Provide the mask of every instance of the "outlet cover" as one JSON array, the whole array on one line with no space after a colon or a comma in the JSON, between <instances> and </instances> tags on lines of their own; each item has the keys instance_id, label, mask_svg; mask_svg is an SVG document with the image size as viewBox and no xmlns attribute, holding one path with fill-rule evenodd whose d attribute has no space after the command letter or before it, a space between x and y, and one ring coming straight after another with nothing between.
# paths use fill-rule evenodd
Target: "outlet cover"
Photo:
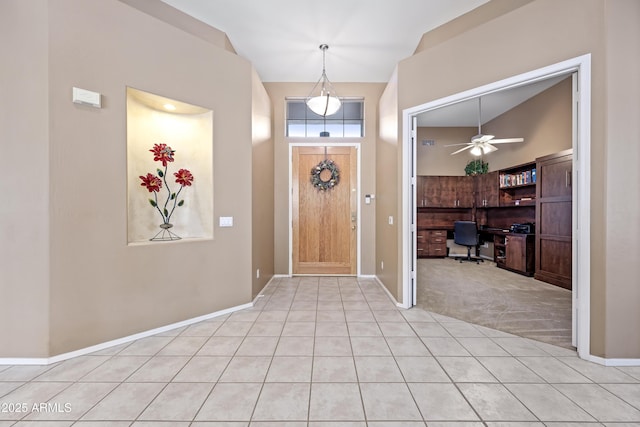
<instances>
[{"instance_id":1,"label":"outlet cover","mask_svg":"<svg viewBox=\"0 0 640 427\"><path fill-rule=\"evenodd\" d=\"M222 217L222 215L219 219L219 226L222 227L233 227L233 217Z\"/></svg>"}]
</instances>

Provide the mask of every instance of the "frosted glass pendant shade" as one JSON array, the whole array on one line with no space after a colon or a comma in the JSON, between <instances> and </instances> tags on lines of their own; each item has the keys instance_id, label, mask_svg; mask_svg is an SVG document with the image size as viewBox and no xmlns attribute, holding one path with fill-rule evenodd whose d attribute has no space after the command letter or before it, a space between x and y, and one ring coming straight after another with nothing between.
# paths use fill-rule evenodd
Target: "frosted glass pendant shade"
<instances>
[{"instance_id":1,"label":"frosted glass pendant shade","mask_svg":"<svg viewBox=\"0 0 640 427\"><path fill-rule=\"evenodd\" d=\"M313 97L309 98L306 102L308 107L315 113L321 116L327 116L335 114L339 109L341 105L341 101L336 97L332 96L328 93L326 94Z\"/></svg>"},{"instance_id":2,"label":"frosted glass pendant shade","mask_svg":"<svg viewBox=\"0 0 640 427\"><path fill-rule=\"evenodd\" d=\"M317 83L314 86L309 95L306 99L306 103L310 110L316 114L325 117L335 114L341 106L341 102L337 96L326 74L325 61L326 50L328 49L328 45L322 43L319 47L323 54L323 66L321 76ZM314 93L318 93L317 90L319 90L319 95L314 95Z\"/></svg>"},{"instance_id":3,"label":"frosted glass pendant shade","mask_svg":"<svg viewBox=\"0 0 640 427\"><path fill-rule=\"evenodd\" d=\"M476 145L470 151L471 154L475 156L479 156L482 155L482 151L481 147Z\"/></svg>"}]
</instances>

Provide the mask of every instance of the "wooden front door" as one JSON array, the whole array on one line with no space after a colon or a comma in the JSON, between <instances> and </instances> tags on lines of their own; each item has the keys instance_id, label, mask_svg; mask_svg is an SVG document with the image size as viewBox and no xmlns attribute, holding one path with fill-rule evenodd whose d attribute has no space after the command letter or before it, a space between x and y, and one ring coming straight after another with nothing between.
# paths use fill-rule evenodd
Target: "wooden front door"
<instances>
[{"instance_id":1,"label":"wooden front door","mask_svg":"<svg viewBox=\"0 0 640 427\"><path fill-rule=\"evenodd\" d=\"M293 147L292 155L292 180L293 184L292 195L293 239L292 269L295 274L356 275L357 199L357 160L355 147ZM311 171L325 159L332 160L338 169L339 181L333 188L322 190L315 187L311 181L312 176ZM331 171L325 168L319 176L323 182L331 179Z\"/></svg>"}]
</instances>

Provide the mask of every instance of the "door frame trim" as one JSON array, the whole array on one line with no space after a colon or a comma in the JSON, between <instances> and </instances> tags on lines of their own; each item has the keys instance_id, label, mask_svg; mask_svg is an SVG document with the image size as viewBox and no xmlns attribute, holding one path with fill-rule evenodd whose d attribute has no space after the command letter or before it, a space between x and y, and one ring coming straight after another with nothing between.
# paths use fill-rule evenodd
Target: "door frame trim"
<instances>
[{"instance_id":1,"label":"door frame trim","mask_svg":"<svg viewBox=\"0 0 640 427\"><path fill-rule=\"evenodd\" d=\"M573 228L572 232L573 258L572 267L574 284L573 289L573 298L577 303L572 313L572 317L576 316L577 330L575 338L579 357L589 360L595 357L591 354L590 339L591 326L590 311L591 281L590 267L591 183L590 179L591 157L591 53L580 56L540 68L419 105L402 111L402 182L400 187L402 203L401 210L403 219L401 257L402 263L399 274L403 292L401 307L410 308L412 304L413 284L411 277L411 260L416 258L415 243L412 238L411 226L416 214L412 208L415 204L416 196L412 183L411 162L415 162L415 144L411 141L411 119L421 113L472 98L550 78L555 76L576 74L577 85L579 90L574 101L576 112L573 125L575 133L573 137L573 182L577 184L573 188Z\"/></svg>"},{"instance_id":2,"label":"door frame trim","mask_svg":"<svg viewBox=\"0 0 640 427\"><path fill-rule=\"evenodd\" d=\"M288 205L288 222L289 247L288 260L289 265L288 270L289 277L293 275L293 147L317 147L321 148L328 147L354 147L356 150L356 208L357 215L356 228L356 276L361 276L361 200L360 196L361 192L361 143L357 142L329 142L325 143L313 142L308 143L302 142L289 143L288 152L289 159L288 163L289 167L288 178Z\"/></svg>"}]
</instances>

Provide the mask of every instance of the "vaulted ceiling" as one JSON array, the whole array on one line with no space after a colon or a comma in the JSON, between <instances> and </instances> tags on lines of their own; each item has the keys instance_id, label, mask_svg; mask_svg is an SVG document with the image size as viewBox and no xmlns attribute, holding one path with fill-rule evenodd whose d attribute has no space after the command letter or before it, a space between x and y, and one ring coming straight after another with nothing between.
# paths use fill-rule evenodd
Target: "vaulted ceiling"
<instances>
[{"instance_id":1,"label":"vaulted ceiling","mask_svg":"<svg viewBox=\"0 0 640 427\"><path fill-rule=\"evenodd\" d=\"M161 0L171 6L226 33L236 52L252 63L263 82L314 82L319 79L322 69L322 52L318 47L324 43L329 45L326 55L326 69L328 77L332 82L388 82L397 63L412 55L424 34L488 2L489 0L332 0L315 1L305 0ZM483 124L555 84L559 80L549 80L511 90L498 92L483 98L482 115L481 120ZM475 99L421 114L418 120L419 126L478 126L478 103Z\"/></svg>"},{"instance_id":2,"label":"vaulted ceiling","mask_svg":"<svg viewBox=\"0 0 640 427\"><path fill-rule=\"evenodd\" d=\"M326 0L319 1L300 0L162 0L168 4L226 33L237 53L251 62L264 82L311 82L319 79L322 67L322 54L318 46L323 43L330 45L326 55L327 75L332 82L387 82L397 63L413 54L423 34L487 2L488 0Z\"/></svg>"}]
</instances>

